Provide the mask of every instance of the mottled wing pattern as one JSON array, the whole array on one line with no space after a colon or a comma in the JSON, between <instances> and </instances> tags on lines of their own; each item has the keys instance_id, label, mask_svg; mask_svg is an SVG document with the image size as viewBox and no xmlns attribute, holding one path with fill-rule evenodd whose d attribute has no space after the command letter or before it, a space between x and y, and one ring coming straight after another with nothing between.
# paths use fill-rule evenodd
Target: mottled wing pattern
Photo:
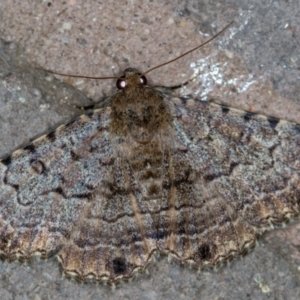
<instances>
[{"instance_id":1,"label":"mottled wing pattern","mask_svg":"<svg viewBox=\"0 0 300 300\"><path fill-rule=\"evenodd\" d=\"M174 127L176 131L176 144L177 150L173 159L176 172L174 183L176 187L174 206L175 210L174 242L171 250L180 261L190 261L198 266L209 265L213 266L236 255L242 254L255 244L257 235L265 230L284 223L299 215L300 191L300 125L248 112L238 110L208 102L173 98L169 101L174 107Z\"/></svg>"},{"instance_id":2,"label":"mottled wing pattern","mask_svg":"<svg viewBox=\"0 0 300 300\"><path fill-rule=\"evenodd\" d=\"M36 140L32 144L14 152L8 157L2 160L0 164L1 183L0 200L0 252L2 257L9 259L21 258L27 259L37 254L46 257L58 252L71 237L72 231L78 227L85 212L93 200L93 195L103 181L106 173L110 171L113 158L111 146L111 142L108 137L109 109L104 110L100 109L78 118L48 134Z\"/></svg>"},{"instance_id":3,"label":"mottled wing pattern","mask_svg":"<svg viewBox=\"0 0 300 300\"><path fill-rule=\"evenodd\" d=\"M179 99L145 85L145 80L134 69L126 69L123 89L108 101L109 106L95 110L74 120L51 133L40 138L24 148L16 151L0 162L0 256L7 259L28 259L35 255L46 257L57 254L64 271L82 280L91 278L113 282L123 277L130 278L135 271L145 269L156 250L169 254L182 262L192 263L198 267L214 266L246 251L255 244L258 234L275 225L279 225L299 215L300 187L300 125L237 110L207 102Z\"/></svg>"}]
</instances>

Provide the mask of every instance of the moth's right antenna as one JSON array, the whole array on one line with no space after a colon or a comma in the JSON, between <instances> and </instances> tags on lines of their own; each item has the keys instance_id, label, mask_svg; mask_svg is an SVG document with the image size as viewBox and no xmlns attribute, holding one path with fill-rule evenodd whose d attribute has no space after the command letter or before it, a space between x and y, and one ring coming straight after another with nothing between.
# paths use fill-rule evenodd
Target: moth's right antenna
<instances>
[{"instance_id":1,"label":"moth's right antenna","mask_svg":"<svg viewBox=\"0 0 300 300\"><path fill-rule=\"evenodd\" d=\"M202 47L207 44L213 40L225 31L228 27L232 25L234 21L231 22L219 32L214 36L202 44L186 52L175 58L171 60L156 66L150 69L144 73L142 74L144 75L154 70L163 66L171 63L194 51Z\"/></svg>"}]
</instances>

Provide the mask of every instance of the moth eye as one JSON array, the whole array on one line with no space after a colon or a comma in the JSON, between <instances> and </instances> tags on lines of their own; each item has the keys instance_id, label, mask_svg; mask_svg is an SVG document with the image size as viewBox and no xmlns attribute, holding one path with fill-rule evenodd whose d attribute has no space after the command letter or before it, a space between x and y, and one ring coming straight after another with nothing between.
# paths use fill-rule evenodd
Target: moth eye
<instances>
[{"instance_id":1,"label":"moth eye","mask_svg":"<svg viewBox=\"0 0 300 300\"><path fill-rule=\"evenodd\" d=\"M116 84L117 88L121 90L125 88L126 86L126 81L124 77L119 78L116 82Z\"/></svg>"},{"instance_id":2,"label":"moth eye","mask_svg":"<svg viewBox=\"0 0 300 300\"><path fill-rule=\"evenodd\" d=\"M144 85L148 84L147 83L147 78L143 75L141 75L140 78L141 83Z\"/></svg>"}]
</instances>

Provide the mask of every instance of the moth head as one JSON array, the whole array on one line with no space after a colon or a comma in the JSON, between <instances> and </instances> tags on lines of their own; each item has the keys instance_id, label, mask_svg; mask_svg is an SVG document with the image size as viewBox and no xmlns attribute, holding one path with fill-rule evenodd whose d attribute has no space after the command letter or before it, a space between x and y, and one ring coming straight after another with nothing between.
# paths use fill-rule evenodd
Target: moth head
<instances>
[{"instance_id":1,"label":"moth head","mask_svg":"<svg viewBox=\"0 0 300 300\"><path fill-rule=\"evenodd\" d=\"M136 70L132 68L129 68L124 71L124 75L116 80L116 85L119 90L123 90L132 88L136 88L140 86L144 86L147 84L147 80L145 76Z\"/></svg>"}]
</instances>

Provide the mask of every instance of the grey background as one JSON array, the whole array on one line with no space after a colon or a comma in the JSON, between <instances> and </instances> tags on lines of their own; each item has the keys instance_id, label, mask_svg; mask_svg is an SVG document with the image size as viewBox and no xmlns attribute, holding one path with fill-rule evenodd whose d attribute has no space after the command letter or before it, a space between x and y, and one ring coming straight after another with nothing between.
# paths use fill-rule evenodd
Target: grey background
<instances>
[{"instance_id":1,"label":"grey background","mask_svg":"<svg viewBox=\"0 0 300 300\"><path fill-rule=\"evenodd\" d=\"M202 99L213 99L237 108L253 110L300 123L300 66L299 35L300 5L298 0L286 1L231 0L219 1L112 1L108 2L69 0L64 2L58 1L17 1L1 0L0 5L0 78L0 156L5 155L58 125L81 113L74 105L89 104L115 92L115 82L67 78L62 82L32 67L38 66L64 73L101 76L119 75L125 67L136 67L143 71L178 55L201 43L216 33L234 19L234 25L212 43L173 64L152 72L147 76L150 83L170 86L182 83L197 74L195 80L176 93ZM215 271L198 271L167 261L166 257L157 258L148 269L148 274L141 274L129 282L121 282L114 290L109 286L92 283L82 285L63 277L55 257L45 261L34 260L26 264L15 262L0 262L0 299L193 299L300 299L300 227L297 223L285 229L272 231L263 235L256 249L245 257Z\"/></svg>"}]
</instances>

